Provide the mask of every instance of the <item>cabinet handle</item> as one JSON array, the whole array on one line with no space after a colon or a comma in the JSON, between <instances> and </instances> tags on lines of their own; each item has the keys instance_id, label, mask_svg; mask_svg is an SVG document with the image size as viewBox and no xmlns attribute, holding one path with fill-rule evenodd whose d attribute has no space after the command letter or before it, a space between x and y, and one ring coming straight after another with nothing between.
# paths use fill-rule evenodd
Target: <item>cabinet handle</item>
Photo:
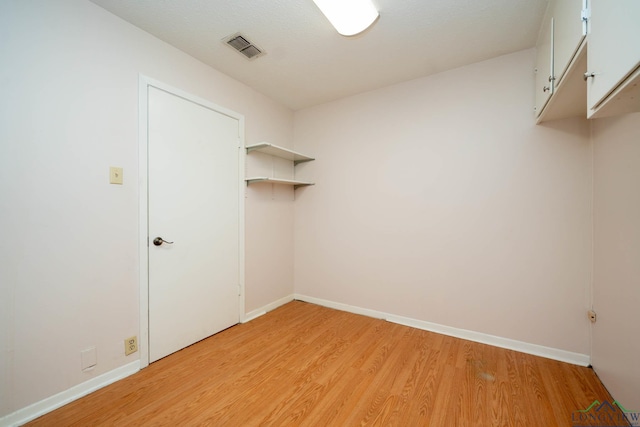
<instances>
[{"instance_id":1,"label":"cabinet handle","mask_svg":"<svg viewBox=\"0 0 640 427\"><path fill-rule=\"evenodd\" d=\"M593 72L586 72L588 73L584 73L583 77L585 82L588 78L593 77L597 74Z\"/></svg>"}]
</instances>

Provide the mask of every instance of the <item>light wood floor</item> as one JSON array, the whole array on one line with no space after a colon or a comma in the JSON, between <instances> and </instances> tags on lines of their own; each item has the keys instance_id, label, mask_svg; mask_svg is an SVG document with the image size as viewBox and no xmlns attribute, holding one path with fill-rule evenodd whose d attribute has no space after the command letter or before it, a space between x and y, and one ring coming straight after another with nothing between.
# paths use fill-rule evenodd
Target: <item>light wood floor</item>
<instances>
[{"instance_id":1,"label":"light wood floor","mask_svg":"<svg viewBox=\"0 0 640 427\"><path fill-rule=\"evenodd\" d=\"M612 402L611 397L591 369L441 335L301 302L295 301L246 324L238 325L152 364L138 373L33 421L32 426L162 425L263 426L303 425L326 426L383 425L402 426L571 426L573 412L586 408L595 400Z\"/></svg>"}]
</instances>

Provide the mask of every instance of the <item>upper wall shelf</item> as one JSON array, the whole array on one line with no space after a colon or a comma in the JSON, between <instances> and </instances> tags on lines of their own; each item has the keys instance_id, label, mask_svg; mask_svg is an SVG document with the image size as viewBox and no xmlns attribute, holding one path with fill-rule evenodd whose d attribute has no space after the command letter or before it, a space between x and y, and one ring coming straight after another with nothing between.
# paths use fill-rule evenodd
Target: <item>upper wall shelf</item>
<instances>
[{"instance_id":1,"label":"upper wall shelf","mask_svg":"<svg viewBox=\"0 0 640 427\"><path fill-rule=\"evenodd\" d=\"M295 190L300 187L309 186L314 185L314 183L303 181L291 180L279 178L263 177L250 177L245 179L248 185L254 183L258 183L260 182L271 183L289 185L293 186Z\"/></svg>"},{"instance_id":2,"label":"upper wall shelf","mask_svg":"<svg viewBox=\"0 0 640 427\"><path fill-rule=\"evenodd\" d=\"M267 183L289 185L295 189L306 186L313 185L315 183L291 179L295 174L295 166L301 163L315 160L315 159L297 152L265 142L256 144L245 147L248 155L253 151L265 154L271 158L272 160L277 157L286 160L285 162L272 162L269 176L262 175L265 171L264 166L260 175L245 178L247 185L263 182ZM256 159L263 163L265 159Z\"/></svg>"},{"instance_id":3,"label":"upper wall shelf","mask_svg":"<svg viewBox=\"0 0 640 427\"><path fill-rule=\"evenodd\" d=\"M273 156L282 158L288 160L293 161L294 165L301 163L315 160L314 158L269 143L263 142L264 143L253 144L255 145L246 146L247 153L250 153L252 151L256 151L264 153Z\"/></svg>"}]
</instances>

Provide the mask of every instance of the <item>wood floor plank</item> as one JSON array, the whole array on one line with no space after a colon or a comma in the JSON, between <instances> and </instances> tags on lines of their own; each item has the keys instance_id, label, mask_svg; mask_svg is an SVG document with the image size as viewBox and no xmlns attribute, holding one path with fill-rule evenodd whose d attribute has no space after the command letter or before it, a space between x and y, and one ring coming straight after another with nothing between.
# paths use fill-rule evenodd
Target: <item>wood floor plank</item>
<instances>
[{"instance_id":1,"label":"wood floor plank","mask_svg":"<svg viewBox=\"0 0 640 427\"><path fill-rule=\"evenodd\" d=\"M238 325L156 362L134 375L95 392L31 422L30 426L130 426L134 425L289 426L350 426L354 425L391 426L570 426L573 412L587 407L595 400L613 400L591 369L429 332L302 302L294 301L246 324Z\"/></svg>"}]
</instances>

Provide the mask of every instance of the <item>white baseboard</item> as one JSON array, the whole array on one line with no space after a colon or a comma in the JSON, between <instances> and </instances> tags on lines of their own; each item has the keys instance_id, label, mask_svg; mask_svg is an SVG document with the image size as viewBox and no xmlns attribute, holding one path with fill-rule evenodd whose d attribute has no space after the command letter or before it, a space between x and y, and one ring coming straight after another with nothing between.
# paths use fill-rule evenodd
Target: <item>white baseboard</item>
<instances>
[{"instance_id":1,"label":"white baseboard","mask_svg":"<svg viewBox=\"0 0 640 427\"><path fill-rule=\"evenodd\" d=\"M590 366L590 357L586 355L495 336L478 332L455 328L438 324L390 314L383 312L298 294L293 294L245 314L243 323L248 322L295 299L339 310L372 317L407 326L481 343L582 366ZM18 426L65 405L90 393L131 375L140 370L140 361L138 360L115 369L69 389L0 418L0 427Z\"/></svg>"},{"instance_id":2,"label":"white baseboard","mask_svg":"<svg viewBox=\"0 0 640 427\"><path fill-rule=\"evenodd\" d=\"M295 294L295 299L335 309L386 320L395 323L416 328L485 344L516 351L582 366L590 366L590 359L589 355L533 344L473 331L451 327L429 322L390 314L382 312L316 298L303 295Z\"/></svg>"},{"instance_id":3,"label":"white baseboard","mask_svg":"<svg viewBox=\"0 0 640 427\"><path fill-rule=\"evenodd\" d=\"M91 379L69 389L0 418L0 427L18 426L28 422L97 390L135 373L141 369L141 365L140 360L138 360ZM242 323L248 322L293 300L295 296L289 295L274 302L245 314Z\"/></svg>"},{"instance_id":4,"label":"white baseboard","mask_svg":"<svg viewBox=\"0 0 640 427\"><path fill-rule=\"evenodd\" d=\"M140 371L140 361L138 360L98 376L55 395L40 401L0 418L0 426L4 427L21 425L37 418L97 390Z\"/></svg>"},{"instance_id":5,"label":"white baseboard","mask_svg":"<svg viewBox=\"0 0 640 427\"><path fill-rule=\"evenodd\" d=\"M317 298L298 294L294 294L294 299L331 308L356 314L362 315L379 319L385 319L388 315L382 312L350 305Z\"/></svg>"},{"instance_id":6,"label":"white baseboard","mask_svg":"<svg viewBox=\"0 0 640 427\"><path fill-rule=\"evenodd\" d=\"M289 295L271 303L245 314L244 319L243 317L242 323L245 323L255 319L277 308L294 300L294 295Z\"/></svg>"}]
</instances>

